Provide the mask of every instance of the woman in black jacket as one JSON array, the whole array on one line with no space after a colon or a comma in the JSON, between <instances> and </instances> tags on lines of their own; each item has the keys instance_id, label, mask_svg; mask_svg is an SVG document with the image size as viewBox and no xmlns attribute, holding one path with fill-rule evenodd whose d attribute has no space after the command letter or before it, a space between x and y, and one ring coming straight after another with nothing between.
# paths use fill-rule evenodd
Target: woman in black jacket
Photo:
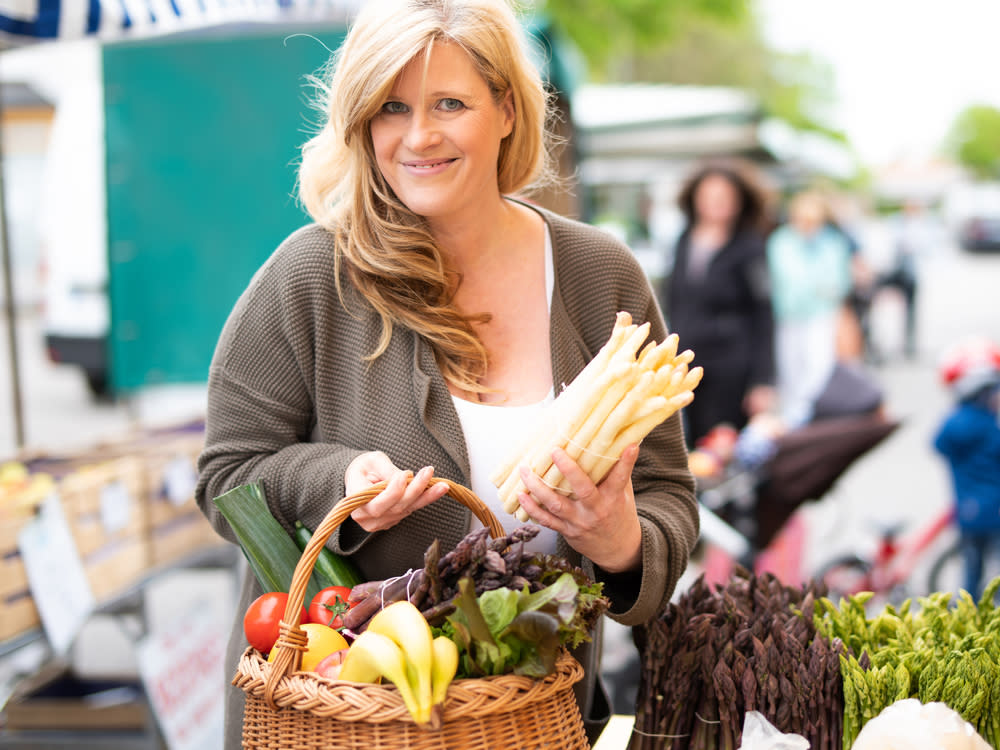
<instances>
[{"instance_id":1,"label":"woman in black jacket","mask_svg":"<svg viewBox=\"0 0 1000 750\"><path fill-rule=\"evenodd\" d=\"M695 351L697 364L705 368L694 402L684 409L686 438L690 447L719 423L741 429L753 415L773 408L776 396L774 388L773 319L763 224L766 214L766 195L750 165L737 161L721 161L702 164L683 185L677 201L685 218L685 227L675 244L673 269L660 285L659 298L669 328L680 336L684 346Z\"/></svg>"}]
</instances>

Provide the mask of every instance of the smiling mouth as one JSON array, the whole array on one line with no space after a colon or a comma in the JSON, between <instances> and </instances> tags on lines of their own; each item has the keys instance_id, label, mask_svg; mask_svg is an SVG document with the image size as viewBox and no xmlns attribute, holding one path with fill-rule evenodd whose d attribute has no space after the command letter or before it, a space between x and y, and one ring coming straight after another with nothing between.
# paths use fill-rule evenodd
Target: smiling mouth
<instances>
[{"instance_id":1,"label":"smiling mouth","mask_svg":"<svg viewBox=\"0 0 1000 750\"><path fill-rule=\"evenodd\" d=\"M406 167L420 170L421 169L425 169L427 170L443 166L456 160L452 159L440 159L440 160L421 162L408 162L404 163Z\"/></svg>"}]
</instances>

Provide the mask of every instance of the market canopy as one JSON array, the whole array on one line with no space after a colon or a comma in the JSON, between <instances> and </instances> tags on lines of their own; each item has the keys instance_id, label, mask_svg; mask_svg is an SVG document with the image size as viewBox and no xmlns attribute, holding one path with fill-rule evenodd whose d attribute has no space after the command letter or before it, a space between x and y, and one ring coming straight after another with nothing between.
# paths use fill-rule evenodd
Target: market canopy
<instances>
[{"instance_id":1,"label":"market canopy","mask_svg":"<svg viewBox=\"0 0 1000 750\"><path fill-rule=\"evenodd\" d=\"M363 0L0 0L0 36L6 46L51 40L64 40L92 36L109 39L132 38L232 23L294 23L308 21L341 21L353 15Z\"/></svg>"}]
</instances>

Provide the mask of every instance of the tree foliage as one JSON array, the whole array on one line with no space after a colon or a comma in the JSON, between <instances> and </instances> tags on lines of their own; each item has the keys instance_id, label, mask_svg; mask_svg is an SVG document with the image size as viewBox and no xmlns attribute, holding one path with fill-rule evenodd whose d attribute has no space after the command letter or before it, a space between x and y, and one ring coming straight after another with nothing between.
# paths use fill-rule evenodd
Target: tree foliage
<instances>
[{"instance_id":1,"label":"tree foliage","mask_svg":"<svg viewBox=\"0 0 1000 750\"><path fill-rule=\"evenodd\" d=\"M580 49L587 61L591 73L600 79L602 71L617 60L653 50L677 35L688 18L709 17L720 23L735 22L747 17L748 9L746 0L582 0L545 0L539 4L544 13L552 19Z\"/></svg>"},{"instance_id":2,"label":"tree foliage","mask_svg":"<svg viewBox=\"0 0 1000 750\"><path fill-rule=\"evenodd\" d=\"M948 151L964 166L979 178L1000 178L1000 109L985 105L974 105L968 107L959 114L952 127L947 140Z\"/></svg>"},{"instance_id":3,"label":"tree foliage","mask_svg":"<svg viewBox=\"0 0 1000 750\"><path fill-rule=\"evenodd\" d=\"M750 0L590 0L546 0L544 10L578 47L587 62L592 80L611 82L642 82L737 87L756 94L766 115L778 117L798 129L818 131L844 141L844 136L827 125L833 89L833 74L828 64L807 54L780 54L771 49L763 38Z\"/></svg>"}]
</instances>

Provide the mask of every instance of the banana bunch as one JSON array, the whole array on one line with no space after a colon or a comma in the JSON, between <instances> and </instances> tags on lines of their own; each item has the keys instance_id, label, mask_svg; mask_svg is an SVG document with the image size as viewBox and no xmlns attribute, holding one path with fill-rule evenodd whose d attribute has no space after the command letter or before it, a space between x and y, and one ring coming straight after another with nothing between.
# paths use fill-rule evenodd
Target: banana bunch
<instances>
[{"instance_id":1,"label":"banana bunch","mask_svg":"<svg viewBox=\"0 0 1000 750\"><path fill-rule=\"evenodd\" d=\"M448 687L456 673L458 665L458 652L456 644L445 636L434 638L429 625L417 607L408 601L403 600L390 604L373 617L365 631L351 645L339 674L341 680L376 684L381 678L388 679L397 687L407 708L419 726L441 727L441 709Z\"/></svg>"}]
</instances>

